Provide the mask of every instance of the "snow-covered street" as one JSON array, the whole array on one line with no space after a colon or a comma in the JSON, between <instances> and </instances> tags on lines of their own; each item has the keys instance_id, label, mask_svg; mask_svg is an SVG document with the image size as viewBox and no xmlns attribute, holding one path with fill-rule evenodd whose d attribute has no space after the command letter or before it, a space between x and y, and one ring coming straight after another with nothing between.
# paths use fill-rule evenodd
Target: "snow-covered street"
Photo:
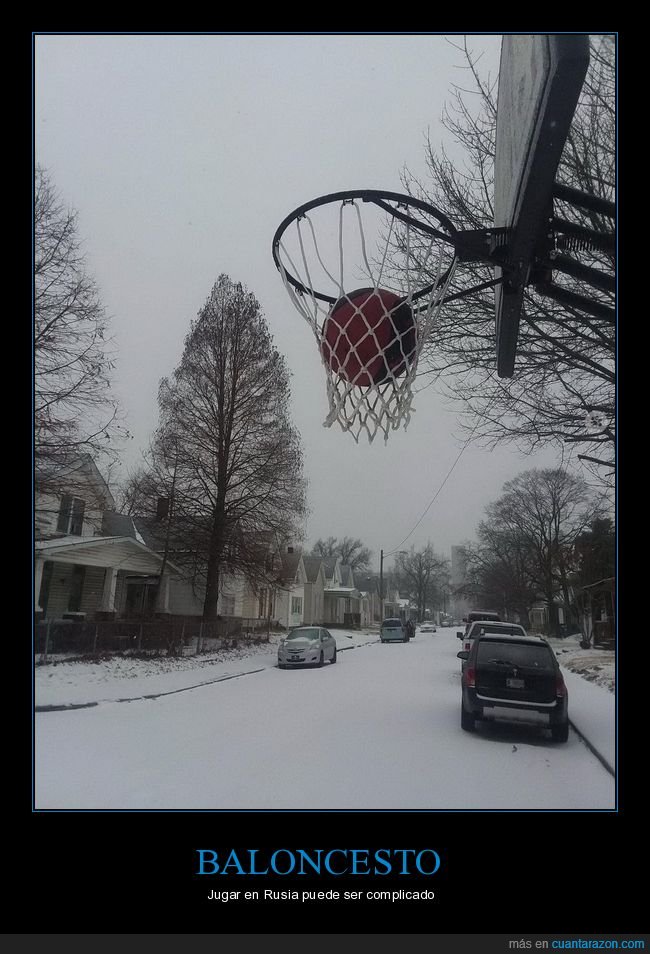
<instances>
[{"instance_id":1,"label":"snow-covered street","mask_svg":"<svg viewBox=\"0 0 650 954\"><path fill-rule=\"evenodd\" d=\"M36 706L95 703L92 707L59 711L37 711L35 731L35 809L361 810L372 809L459 810L614 810L615 780L573 730L566 744L553 743L546 732L528 727L482 724L474 735L460 728L460 667L455 629L447 628L430 635L419 633L412 642L381 645L373 636L335 634L340 649L337 664L318 669L277 670L274 646L258 647L250 655L212 664L200 657L172 670L143 678L128 672L128 660L120 661L125 673L107 680L87 667L70 665L37 667ZM579 725L581 705L613 704L614 696L601 686L587 686L595 700L571 691L577 676L569 680L569 715Z\"/></svg>"}]
</instances>

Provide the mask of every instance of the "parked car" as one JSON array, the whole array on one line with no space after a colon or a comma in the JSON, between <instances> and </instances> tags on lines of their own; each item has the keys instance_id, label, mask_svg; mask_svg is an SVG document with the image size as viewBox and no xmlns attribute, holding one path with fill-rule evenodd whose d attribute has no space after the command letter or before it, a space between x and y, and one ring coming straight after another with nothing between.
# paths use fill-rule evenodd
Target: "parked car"
<instances>
[{"instance_id":1,"label":"parked car","mask_svg":"<svg viewBox=\"0 0 650 954\"><path fill-rule=\"evenodd\" d=\"M388 618L382 621L380 629L380 638L381 642L398 641L407 642L409 638L404 625L400 618Z\"/></svg>"},{"instance_id":2,"label":"parked car","mask_svg":"<svg viewBox=\"0 0 650 954\"><path fill-rule=\"evenodd\" d=\"M466 664L462 674L461 727L466 731L474 731L476 719L493 719L540 724L548 727L555 742L566 742L568 738L568 692L555 653L545 638L534 636L522 636L485 632L476 636L469 651L462 650L457 655Z\"/></svg>"},{"instance_id":3,"label":"parked car","mask_svg":"<svg viewBox=\"0 0 650 954\"><path fill-rule=\"evenodd\" d=\"M437 631L435 625L430 622L425 622L419 627L420 633L434 633Z\"/></svg>"},{"instance_id":4,"label":"parked car","mask_svg":"<svg viewBox=\"0 0 650 954\"><path fill-rule=\"evenodd\" d=\"M476 610L468 613L467 617L463 617L463 622L466 624L465 629L465 635L468 632L473 622L479 620L484 620L499 621L501 618L499 614L493 611L481 610Z\"/></svg>"},{"instance_id":5,"label":"parked car","mask_svg":"<svg viewBox=\"0 0 650 954\"><path fill-rule=\"evenodd\" d=\"M502 622L503 621L495 622L488 620L474 620L469 626L465 633L457 632L457 638L463 639L463 650L468 651L471 649L472 642L477 635L481 633L498 633L525 637L528 635L526 631L522 626L518 624Z\"/></svg>"},{"instance_id":6,"label":"parked car","mask_svg":"<svg viewBox=\"0 0 650 954\"><path fill-rule=\"evenodd\" d=\"M293 629L280 641L278 648L278 667L282 669L293 666L315 665L321 667L328 659L333 665L337 660L337 645L335 639L326 628L315 626L301 626Z\"/></svg>"}]
</instances>

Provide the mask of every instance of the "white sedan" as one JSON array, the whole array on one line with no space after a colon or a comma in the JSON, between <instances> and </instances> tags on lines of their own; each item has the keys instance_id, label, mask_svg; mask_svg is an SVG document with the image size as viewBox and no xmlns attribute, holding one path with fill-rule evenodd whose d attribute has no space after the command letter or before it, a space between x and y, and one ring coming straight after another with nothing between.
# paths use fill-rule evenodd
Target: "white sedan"
<instances>
[{"instance_id":1,"label":"white sedan","mask_svg":"<svg viewBox=\"0 0 650 954\"><path fill-rule=\"evenodd\" d=\"M303 666L308 665L323 666L327 659L333 664L337 662L337 643L328 630L317 626L304 626L294 628L281 641L278 647L278 668L283 669L292 666Z\"/></svg>"},{"instance_id":2,"label":"white sedan","mask_svg":"<svg viewBox=\"0 0 650 954\"><path fill-rule=\"evenodd\" d=\"M419 628L420 633L434 633L437 631L435 625L430 622L424 622Z\"/></svg>"}]
</instances>

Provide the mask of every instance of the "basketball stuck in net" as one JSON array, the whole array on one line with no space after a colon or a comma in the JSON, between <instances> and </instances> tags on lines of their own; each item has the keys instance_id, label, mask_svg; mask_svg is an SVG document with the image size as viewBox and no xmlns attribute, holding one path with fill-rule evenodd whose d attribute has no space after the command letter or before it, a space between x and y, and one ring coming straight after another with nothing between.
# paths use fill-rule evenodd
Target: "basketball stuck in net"
<instances>
[{"instance_id":1,"label":"basketball stuck in net","mask_svg":"<svg viewBox=\"0 0 650 954\"><path fill-rule=\"evenodd\" d=\"M457 259L453 239L456 230L448 218L420 199L384 191L363 190L326 194L292 211L277 228L273 241L273 257L291 301L308 324L316 340L325 373L329 411L323 423L327 428L336 422L357 441L365 433L371 443L379 432L386 441L391 430L407 426L411 416L414 384L422 348L431 338L438 313L452 280Z\"/></svg>"},{"instance_id":2,"label":"basketball stuck in net","mask_svg":"<svg viewBox=\"0 0 650 954\"><path fill-rule=\"evenodd\" d=\"M357 289L341 297L333 306L323 325L321 347L323 358L335 374L357 387L369 387L404 375L416 355L416 326L412 310L404 299L391 291L372 287Z\"/></svg>"}]
</instances>

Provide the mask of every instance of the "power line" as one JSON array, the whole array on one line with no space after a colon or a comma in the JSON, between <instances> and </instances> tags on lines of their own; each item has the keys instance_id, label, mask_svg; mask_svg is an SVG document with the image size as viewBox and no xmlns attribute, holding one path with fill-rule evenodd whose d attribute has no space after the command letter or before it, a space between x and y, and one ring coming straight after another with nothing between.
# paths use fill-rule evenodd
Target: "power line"
<instances>
[{"instance_id":1,"label":"power line","mask_svg":"<svg viewBox=\"0 0 650 954\"><path fill-rule=\"evenodd\" d=\"M389 556L398 551L414 532L422 521L439 495L473 437L482 419L479 417L472 431L465 441L460 451L433 497L409 533L394 550L383 555Z\"/></svg>"}]
</instances>

